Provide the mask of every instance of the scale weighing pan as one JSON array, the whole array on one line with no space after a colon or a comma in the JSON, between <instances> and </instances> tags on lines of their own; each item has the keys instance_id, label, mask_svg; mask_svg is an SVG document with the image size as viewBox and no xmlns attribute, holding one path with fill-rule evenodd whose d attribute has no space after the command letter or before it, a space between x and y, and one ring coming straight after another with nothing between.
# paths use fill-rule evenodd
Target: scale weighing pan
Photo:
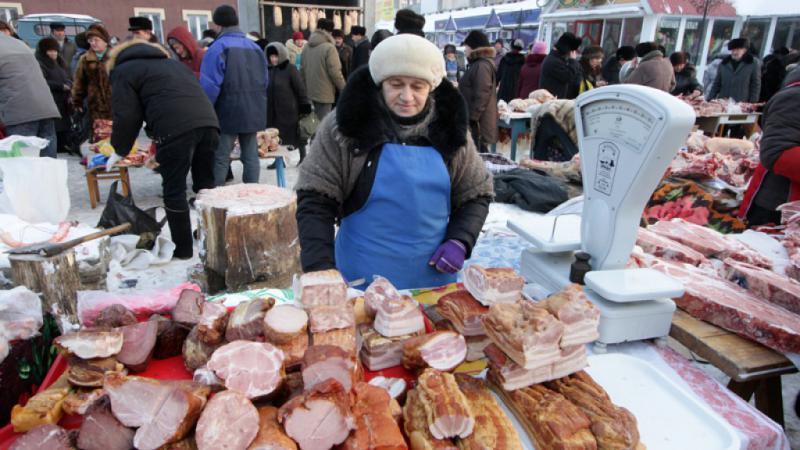
<instances>
[{"instance_id":1,"label":"scale weighing pan","mask_svg":"<svg viewBox=\"0 0 800 450\"><path fill-rule=\"evenodd\" d=\"M522 223L509 220L507 226L522 237L532 243L538 250L548 253L555 253L579 250L581 246L581 216L572 214L556 216L532 215Z\"/></svg>"},{"instance_id":2,"label":"scale weighing pan","mask_svg":"<svg viewBox=\"0 0 800 450\"><path fill-rule=\"evenodd\" d=\"M591 271L586 274L584 279L586 287L594 291L607 300L619 303L636 302L664 298L672 298L681 297L685 292L683 284L675 279L655 270L647 268L629 269Z\"/></svg>"}]
</instances>

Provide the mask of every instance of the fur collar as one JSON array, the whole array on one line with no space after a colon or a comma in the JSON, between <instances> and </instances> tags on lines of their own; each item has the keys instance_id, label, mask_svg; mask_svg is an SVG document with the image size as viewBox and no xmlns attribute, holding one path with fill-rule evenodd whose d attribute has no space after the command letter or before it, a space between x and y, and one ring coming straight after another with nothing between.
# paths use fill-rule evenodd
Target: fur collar
<instances>
[{"instance_id":1,"label":"fur collar","mask_svg":"<svg viewBox=\"0 0 800 450\"><path fill-rule=\"evenodd\" d=\"M362 67L351 75L345 88L339 98L335 112L339 133L352 140L351 151L356 154L373 149L391 141L393 123L388 111L380 99L381 92L372 79L368 67ZM434 117L428 127L427 138L433 147L437 149L446 160L450 160L460 148L466 145L468 117L466 104L460 93L448 81L444 80L431 94L434 101Z\"/></svg>"},{"instance_id":2,"label":"fur collar","mask_svg":"<svg viewBox=\"0 0 800 450\"><path fill-rule=\"evenodd\" d=\"M753 55L749 53L745 53L745 54L740 61L740 62L744 63L749 64L753 63L754 59ZM732 57L729 55L723 59L723 64L727 63L731 63L733 61Z\"/></svg>"},{"instance_id":3,"label":"fur collar","mask_svg":"<svg viewBox=\"0 0 800 450\"><path fill-rule=\"evenodd\" d=\"M170 58L170 54L164 47L159 44L155 44L138 38L134 38L126 41L110 50L106 67L107 72L110 73L116 65L129 59L149 58ZM132 49L129 53L124 56L120 55L128 49ZM137 46L143 46L135 48Z\"/></svg>"},{"instance_id":4,"label":"fur collar","mask_svg":"<svg viewBox=\"0 0 800 450\"><path fill-rule=\"evenodd\" d=\"M469 57L469 61L473 61L481 58L494 59L497 53L496 49L493 47L481 47L474 49L471 53Z\"/></svg>"}]
</instances>

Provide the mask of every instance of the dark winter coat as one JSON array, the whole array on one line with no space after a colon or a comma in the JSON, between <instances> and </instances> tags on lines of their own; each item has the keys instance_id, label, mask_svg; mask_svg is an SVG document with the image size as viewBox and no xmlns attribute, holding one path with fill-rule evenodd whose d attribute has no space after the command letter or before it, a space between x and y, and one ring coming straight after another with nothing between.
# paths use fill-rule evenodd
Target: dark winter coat
<instances>
[{"instance_id":1,"label":"dark winter coat","mask_svg":"<svg viewBox=\"0 0 800 450\"><path fill-rule=\"evenodd\" d=\"M479 128L483 144L490 145L497 142L497 119L498 121L495 69L493 60L496 50L492 47L482 47L473 50L469 58L469 63L465 73L459 81L458 89L466 101L469 114L469 123L476 123Z\"/></svg>"},{"instance_id":2,"label":"dark winter coat","mask_svg":"<svg viewBox=\"0 0 800 450\"><path fill-rule=\"evenodd\" d=\"M15 125L47 119L59 119L59 112L53 100L39 65L29 47L23 41L0 34L0 122L8 126Z\"/></svg>"},{"instance_id":3,"label":"dark winter coat","mask_svg":"<svg viewBox=\"0 0 800 450\"><path fill-rule=\"evenodd\" d=\"M346 80L351 72L352 63L353 55L353 49L349 44L343 43L341 47L337 47L337 52L338 52L341 65L341 69L344 79Z\"/></svg>"},{"instance_id":4,"label":"dark winter coat","mask_svg":"<svg viewBox=\"0 0 800 450\"><path fill-rule=\"evenodd\" d=\"M217 117L211 104L195 76L179 62L170 58L167 50L160 45L132 39L115 48L108 60L113 96L113 126L111 142L116 152L122 156L127 155L139 134L143 121L147 123L147 132L157 142L165 142L175 137L195 129L207 127L219 128Z\"/></svg>"},{"instance_id":5,"label":"dark winter coat","mask_svg":"<svg viewBox=\"0 0 800 450\"><path fill-rule=\"evenodd\" d=\"M772 55L764 59L762 73L760 100L762 102L768 101L781 87L786 75L786 66L785 57L780 55Z\"/></svg>"},{"instance_id":6,"label":"dark winter coat","mask_svg":"<svg viewBox=\"0 0 800 450\"><path fill-rule=\"evenodd\" d=\"M200 83L214 107L218 117L221 134L254 133L266 129L266 115L268 76L268 66L265 54L258 45L249 39L238 28L233 27L225 29L208 49L202 61Z\"/></svg>"},{"instance_id":7,"label":"dark winter coat","mask_svg":"<svg viewBox=\"0 0 800 450\"><path fill-rule=\"evenodd\" d=\"M440 152L447 166L451 181L451 208L450 219L444 239L456 239L464 243L469 254L483 225L493 193L491 178L468 135L468 112L464 100L451 83L444 81L430 94L431 108L426 120L402 137L381 97L380 89L372 80L368 68L361 68L353 73L339 100L335 113L325 116L312 143L306 159L301 166L296 189L298 196L297 220L302 251L301 260L304 271L328 269L335 267L334 248L334 224L362 207L369 196L375 177L382 146L387 143L405 142L411 145L430 145Z\"/></svg>"},{"instance_id":8,"label":"dark winter coat","mask_svg":"<svg viewBox=\"0 0 800 450\"><path fill-rule=\"evenodd\" d=\"M173 40L178 42L186 48L189 56L185 59L179 59L183 64L189 68L199 80L202 63L206 50L199 47L197 41L188 29L183 26L179 26L172 30L167 37L167 44L171 45L170 41ZM176 58L181 58L177 54Z\"/></svg>"},{"instance_id":9,"label":"dark winter coat","mask_svg":"<svg viewBox=\"0 0 800 450\"><path fill-rule=\"evenodd\" d=\"M622 66L619 60L616 55L613 55L603 64L601 74L602 78L610 85L620 83L619 74Z\"/></svg>"},{"instance_id":10,"label":"dark winter coat","mask_svg":"<svg viewBox=\"0 0 800 450\"><path fill-rule=\"evenodd\" d=\"M498 98L507 102L517 97L519 89L519 81L521 68L525 63L525 56L519 53L510 52L506 54L501 60L497 72L497 78L499 86L498 94Z\"/></svg>"},{"instance_id":11,"label":"dark winter coat","mask_svg":"<svg viewBox=\"0 0 800 450\"><path fill-rule=\"evenodd\" d=\"M528 98L529 94L539 88L542 63L546 56L542 54L530 54L526 56L525 63L521 69L517 97L524 99Z\"/></svg>"},{"instance_id":12,"label":"dark winter coat","mask_svg":"<svg viewBox=\"0 0 800 450\"><path fill-rule=\"evenodd\" d=\"M285 46L277 42L269 44L267 48L272 47L277 48L279 61L277 65L269 67L270 80L267 97L268 101L267 112L267 127L279 129L282 143L288 145L297 146L301 144L297 132L298 121L301 113L309 114L311 110L310 106L311 102L306 94L306 90L296 66L289 61L289 53Z\"/></svg>"},{"instance_id":13,"label":"dark winter coat","mask_svg":"<svg viewBox=\"0 0 800 450\"><path fill-rule=\"evenodd\" d=\"M716 77L711 87L708 99L723 98L730 98L737 102L757 102L761 92L761 73L760 62L750 54L747 52L739 62L734 70L734 63L730 55L724 58L718 69Z\"/></svg>"},{"instance_id":14,"label":"dark winter coat","mask_svg":"<svg viewBox=\"0 0 800 450\"><path fill-rule=\"evenodd\" d=\"M545 89L555 96L560 99L574 99L578 94L579 87L582 70L578 61L569 57L557 49L553 49L543 61L540 77L539 88Z\"/></svg>"},{"instance_id":15,"label":"dark winter coat","mask_svg":"<svg viewBox=\"0 0 800 450\"><path fill-rule=\"evenodd\" d=\"M671 92L675 87L676 82L674 70L670 61L657 49L648 53L640 59L636 68L625 81L625 83L642 85L667 92Z\"/></svg>"},{"instance_id":16,"label":"dark winter coat","mask_svg":"<svg viewBox=\"0 0 800 450\"><path fill-rule=\"evenodd\" d=\"M675 73L675 77L676 83L675 87L671 92L672 95L687 95L691 94L696 90L701 92L703 91L703 87L698 81L696 77L696 70L694 66L690 64L686 64L683 70Z\"/></svg>"},{"instance_id":17,"label":"dark winter coat","mask_svg":"<svg viewBox=\"0 0 800 450\"><path fill-rule=\"evenodd\" d=\"M93 50L89 50L80 57L76 71L71 95L73 104L77 106L83 105L84 99L88 100L88 109L89 115L92 120L102 119L111 120L112 114L111 85L106 67L109 52L113 49L108 47L101 61Z\"/></svg>"},{"instance_id":18,"label":"dark winter coat","mask_svg":"<svg viewBox=\"0 0 800 450\"><path fill-rule=\"evenodd\" d=\"M368 64L371 50L371 43L366 37L363 39L354 46L352 63L351 64L351 73L363 66Z\"/></svg>"},{"instance_id":19,"label":"dark winter coat","mask_svg":"<svg viewBox=\"0 0 800 450\"><path fill-rule=\"evenodd\" d=\"M76 44L74 42L70 41L68 37L65 37L64 43L60 44L59 55L62 59L61 65L67 72L71 74L70 65L74 56L77 52L78 49Z\"/></svg>"},{"instance_id":20,"label":"dark winter coat","mask_svg":"<svg viewBox=\"0 0 800 450\"><path fill-rule=\"evenodd\" d=\"M71 80L68 72L64 67L64 62L60 54L55 62L51 59L39 49L37 49L36 56L42 71L43 75L52 95L61 118L55 121L56 132L68 131L70 127L69 118L68 103L71 90Z\"/></svg>"}]
</instances>

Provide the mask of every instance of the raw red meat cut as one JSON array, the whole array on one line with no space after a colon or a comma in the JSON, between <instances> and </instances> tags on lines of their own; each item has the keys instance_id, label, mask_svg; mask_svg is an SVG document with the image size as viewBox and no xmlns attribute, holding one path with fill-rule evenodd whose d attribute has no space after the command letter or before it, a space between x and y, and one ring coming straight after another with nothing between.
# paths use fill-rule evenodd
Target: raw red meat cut
<instances>
[{"instance_id":1,"label":"raw red meat cut","mask_svg":"<svg viewBox=\"0 0 800 450\"><path fill-rule=\"evenodd\" d=\"M696 266L707 261L703 254L674 240L656 233L646 228L639 228L636 244L639 246L647 253L665 260L691 264Z\"/></svg>"},{"instance_id":2,"label":"raw red meat cut","mask_svg":"<svg viewBox=\"0 0 800 450\"><path fill-rule=\"evenodd\" d=\"M135 430L126 427L115 418L111 410L110 401L107 396L103 396L91 405L84 416L78 437L78 447L82 450L130 450L133 446Z\"/></svg>"},{"instance_id":3,"label":"raw red meat cut","mask_svg":"<svg viewBox=\"0 0 800 450\"><path fill-rule=\"evenodd\" d=\"M756 296L786 309L796 314L800 314L800 282L778 274L772 271L730 259L724 261L725 266L723 270L727 279L738 284Z\"/></svg>"},{"instance_id":4,"label":"raw red meat cut","mask_svg":"<svg viewBox=\"0 0 800 450\"><path fill-rule=\"evenodd\" d=\"M137 324L124 326L118 329L123 335L123 343L122 348L116 356L117 361L123 364L134 372L140 372L144 370L149 362L156 344L158 332L158 322L148 320Z\"/></svg>"},{"instance_id":5,"label":"raw red meat cut","mask_svg":"<svg viewBox=\"0 0 800 450\"><path fill-rule=\"evenodd\" d=\"M211 399L199 418L195 435L198 450L217 450L221 449L244 450L253 442L259 430L259 418L258 411L248 398L235 391L225 391L215 395Z\"/></svg>"},{"instance_id":6,"label":"raw red meat cut","mask_svg":"<svg viewBox=\"0 0 800 450\"><path fill-rule=\"evenodd\" d=\"M287 435L297 442L302 450L326 450L345 441L355 425L350 408L350 401L347 393L339 382L333 379L329 379L301 395L293 398L279 409L278 419L283 425Z\"/></svg>"},{"instance_id":7,"label":"raw red meat cut","mask_svg":"<svg viewBox=\"0 0 800 450\"><path fill-rule=\"evenodd\" d=\"M226 388L243 394L250 399L264 396L273 392L281 383L284 373L283 365L284 355L282 351L271 344L239 340L229 343L217 349L212 355L207 364L208 368L214 371L217 376L224 381Z\"/></svg>"},{"instance_id":8,"label":"raw red meat cut","mask_svg":"<svg viewBox=\"0 0 800 450\"><path fill-rule=\"evenodd\" d=\"M316 345L308 347L305 353L302 364L302 375L304 388L308 390L325 381L332 378L339 382L343 386L346 391L350 391L354 381L356 366L356 361L354 356L335 346L327 345Z\"/></svg>"}]
</instances>

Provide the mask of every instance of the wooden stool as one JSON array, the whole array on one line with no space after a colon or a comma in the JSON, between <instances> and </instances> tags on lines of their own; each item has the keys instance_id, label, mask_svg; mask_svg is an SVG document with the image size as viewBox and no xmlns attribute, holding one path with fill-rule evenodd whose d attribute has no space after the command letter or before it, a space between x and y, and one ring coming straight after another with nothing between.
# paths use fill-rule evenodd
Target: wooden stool
<instances>
[{"instance_id":1,"label":"wooden stool","mask_svg":"<svg viewBox=\"0 0 800 450\"><path fill-rule=\"evenodd\" d=\"M127 166L118 166L114 169L108 172L105 171L105 166L99 166L86 170L87 185L89 193L91 208L94 209L101 200L98 185L98 180L117 180L121 181L122 187L122 195L126 197L129 196L130 181Z\"/></svg>"}]
</instances>

